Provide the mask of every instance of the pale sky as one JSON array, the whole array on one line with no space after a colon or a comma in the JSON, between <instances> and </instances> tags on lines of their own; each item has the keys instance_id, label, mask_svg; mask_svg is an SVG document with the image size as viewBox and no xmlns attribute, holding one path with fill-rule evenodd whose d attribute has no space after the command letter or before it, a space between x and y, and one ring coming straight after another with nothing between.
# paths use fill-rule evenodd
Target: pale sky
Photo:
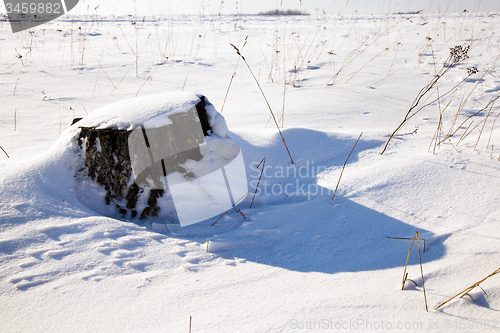
<instances>
[{"instance_id":1,"label":"pale sky","mask_svg":"<svg viewBox=\"0 0 500 333\"><path fill-rule=\"evenodd\" d=\"M89 8L93 9L98 6L97 13L105 15L112 14L119 15L130 14L147 15L174 14L233 14L237 13L248 14L255 14L259 12L275 9L300 9L314 15L318 10L334 14L352 15L389 14L399 12L408 12L422 10L427 13L460 12L465 9L471 12L500 12L500 0L223 0L96 0L80 0L79 5L70 13L75 14L86 14Z\"/></svg>"}]
</instances>

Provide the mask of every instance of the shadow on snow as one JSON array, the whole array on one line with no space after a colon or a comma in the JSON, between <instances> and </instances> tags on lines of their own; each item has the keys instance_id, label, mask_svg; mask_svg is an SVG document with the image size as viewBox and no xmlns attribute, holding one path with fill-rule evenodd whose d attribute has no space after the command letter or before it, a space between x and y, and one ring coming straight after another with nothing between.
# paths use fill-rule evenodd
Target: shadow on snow
<instances>
[{"instance_id":1,"label":"shadow on snow","mask_svg":"<svg viewBox=\"0 0 500 333\"><path fill-rule=\"evenodd\" d=\"M421 254L423 262L437 260L445 254L443 242L448 236L431 239L433 234L359 204L338 194L332 202L333 190L317 185L317 173L334 167L335 185L341 168L356 139L351 138L341 138L321 132L303 129L289 129L282 131L296 164L294 172L287 154L278 136L265 147L252 146L233 133L233 138L241 147L245 158L249 183L249 196L239 205L246 219L233 210L212 227L215 218L188 227L171 230L174 237L195 239L202 243L209 239L209 251L228 259L243 258L249 261L301 272L321 272L325 273L350 272L385 269L404 266L411 240L391 239L387 237L413 238L417 230L426 241L426 251ZM364 150L379 148L383 142L360 140L348 164L357 161L359 153ZM255 167L266 156L266 172L262 177L252 209L248 209L261 171ZM418 264L416 241L408 264ZM263 188L263 184L267 184L267 194Z\"/></svg>"}]
</instances>

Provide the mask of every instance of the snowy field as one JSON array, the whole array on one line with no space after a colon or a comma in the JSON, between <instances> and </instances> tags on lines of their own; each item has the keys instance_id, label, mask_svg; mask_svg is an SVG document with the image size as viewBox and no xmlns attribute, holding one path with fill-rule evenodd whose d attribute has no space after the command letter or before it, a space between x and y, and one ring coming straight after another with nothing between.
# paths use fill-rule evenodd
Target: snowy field
<instances>
[{"instance_id":1,"label":"snowy field","mask_svg":"<svg viewBox=\"0 0 500 333\"><path fill-rule=\"evenodd\" d=\"M500 226L500 149L499 94L500 14L403 14L378 17L309 16L280 18L255 16L170 16L151 18L85 16L64 18L14 35L7 21L0 21L0 147L0 221L0 327L2 332L190 332L217 332L403 332L500 331L500 275L490 277L467 295L434 310L441 303L498 269ZM241 147L246 166L249 194L240 206L244 217L232 209L214 225L216 218L181 228L174 218L164 221L157 219L129 221L100 215L75 197L73 140L67 135L73 118L82 117L105 105L128 98L181 90L203 93L225 117L232 139ZM265 101L253 76L231 44L239 48L269 101L295 164L291 163ZM416 241L409 257L405 289L401 284L411 240L418 230L421 241L422 280ZM451 66L450 47L469 47L468 57ZM416 100L416 112L393 137L383 155L384 146ZM265 169L253 207L249 208L261 169L256 166L265 157ZM336 196L331 200L345 161L361 132L362 136L345 167ZM428 93L418 96L433 80ZM423 281L428 309L424 302Z\"/></svg>"}]
</instances>

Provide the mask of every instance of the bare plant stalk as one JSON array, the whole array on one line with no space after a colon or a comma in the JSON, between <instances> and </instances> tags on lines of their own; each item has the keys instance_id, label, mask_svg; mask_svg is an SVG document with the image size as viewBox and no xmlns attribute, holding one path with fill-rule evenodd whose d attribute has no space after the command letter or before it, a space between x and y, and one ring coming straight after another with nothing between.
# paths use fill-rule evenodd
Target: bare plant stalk
<instances>
[{"instance_id":1,"label":"bare plant stalk","mask_svg":"<svg viewBox=\"0 0 500 333\"><path fill-rule=\"evenodd\" d=\"M398 237L385 237L389 239L406 240L411 240L414 238ZM424 245L422 253L423 252L425 252L426 246L426 240L422 238L420 239L423 240Z\"/></svg>"},{"instance_id":2,"label":"bare plant stalk","mask_svg":"<svg viewBox=\"0 0 500 333\"><path fill-rule=\"evenodd\" d=\"M495 275L500 273L500 268L499 268L491 274L486 277L483 279L477 282L460 292L446 301L442 303L433 310L437 310L441 307L449 302L455 298L459 296L461 296L460 298L464 297L466 295L476 287L480 287L479 285L487 279Z\"/></svg>"},{"instance_id":3,"label":"bare plant stalk","mask_svg":"<svg viewBox=\"0 0 500 333\"><path fill-rule=\"evenodd\" d=\"M460 142L471 132L468 133L469 128L471 127L474 122L474 120L472 120L462 135L459 139L457 143L457 145L461 143Z\"/></svg>"},{"instance_id":4,"label":"bare plant stalk","mask_svg":"<svg viewBox=\"0 0 500 333\"><path fill-rule=\"evenodd\" d=\"M286 96L287 80L286 59L286 42L285 44L286 38L286 30L285 26L286 24L286 20L284 20L283 23L284 27L283 32L283 71L284 79L283 77L284 84L283 89L283 99L282 108L281 123L281 127L284 128L284 120L285 106Z\"/></svg>"},{"instance_id":5,"label":"bare plant stalk","mask_svg":"<svg viewBox=\"0 0 500 333\"><path fill-rule=\"evenodd\" d=\"M433 90L434 87L441 77L448 73L455 66L462 61L468 58L469 46L465 47L459 45L450 49L450 54L440 70L429 83L420 90L406 114L403 120L393 133L392 133L387 141L381 154L385 152L389 144L392 139L403 126L424 107L429 106L432 102L427 104L423 106L420 106L420 102L422 101L423 97ZM444 96L445 95L441 95L438 100Z\"/></svg>"},{"instance_id":6,"label":"bare plant stalk","mask_svg":"<svg viewBox=\"0 0 500 333\"><path fill-rule=\"evenodd\" d=\"M434 143L433 154L435 154L436 147L440 145L443 141L441 141L441 134L444 132L442 131L443 125L443 114L444 112L450 104L452 100L450 100L443 110L440 110L440 116L437 128L430 145L428 151L430 151L433 141Z\"/></svg>"},{"instance_id":7,"label":"bare plant stalk","mask_svg":"<svg viewBox=\"0 0 500 333\"><path fill-rule=\"evenodd\" d=\"M98 70L98 71L95 83L93 92L92 97L94 97L96 88L97 86L98 81L101 68L101 65Z\"/></svg>"},{"instance_id":8,"label":"bare plant stalk","mask_svg":"<svg viewBox=\"0 0 500 333\"><path fill-rule=\"evenodd\" d=\"M264 171L265 165L265 161L266 159L265 156L257 166L257 168L262 164L263 164L260 176L256 187L255 192L252 199L251 204L249 208L251 209L257 192L258 188L259 187L261 178Z\"/></svg>"},{"instance_id":9,"label":"bare plant stalk","mask_svg":"<svg viewBox=\"0 0 500 333\"><path fill-rule=\"evenodd\" d=\"M273 118L275 124L278 130L284 145L290 158L292 164L295 164L292 157L285 140L279 127L278 123L270 105L258 81L254 74L245 58L240 52L240 51L235 45L231 44L230 45L235 49L237 53L245 63L247 67L252 75L260 90L263 96L271 114Z\"/></svg>"},{"instance_id":10,"label":"bare plant stalk","mask_svg":"<svg viewBox=\"0 0 500 333\"><path fill-rule=\"evenodd\" d=\"M112 83L114 87L114 88L110 93L110 95L114 92L121 83L125 78L131 70L131 69L135 67L135 65L133 64L122 78L117 84L116 86ZM107 73L105 72L104 72L105 74ZM109 80L109 77L108 78Z\"/></svg>"},{"instance_id":11,"label":"bare plant stalk","mask_svg":"<svg viewBox=\"0 0 500 333\"><path fill-rule=\"evenodd\" d=\"M135 57L136 55L135 64L136 78L138 78L138 61L139 57L138 44L138 36L137 27L137 23L135 22L134 26L136 34L135 47Z\"/></svg>"},{"instance_id":12,"label":"bare plant stalk","mask_svg":"<svg viewBox=\"0 0 500 333\"><path fill-rule=\"evenodd\" d=\"M18 130L17 129L17 109L15 110L14 119L14 124L15 122L14 127L14 131Z\"/></svg>"},{"instance_id":13,"label":"bare plant stalk","mask_svg":"<svg viewBox=\"0 0 500 333\"><path fill-rule=\"evenodd\" d=\"M285 70L284 77L285 75L284 83L283 100L282 107L281 124L282 122L281 127L284 128L284 119L285 109L286 93L287 85L286 76L286 72Z\"/></svg>"},{"instance_id":14,"label":"bare plant stalk","mask_svg":"<svg viewBox=\"0 0 500 333\"><path fill-rule=\"evenodd\" d=\"M328 87L334 84L337 78L343 70L351 64L355 59L366 51L369 47L375 43L384 35L397 25L395 23L393 26L389 27L386 31L381 34L378 34L376 38L375 38L369 43L365 43L364 41L355 49L348 55L347 55L342 64L340 69L328 80L327 85ZM378 56L374 57L370 62Z\"/></svg>"},{"instance_id":15,"label":"bare plant stalk","mask_svg":"<svg viewBox=\"0 0 500 333\"><path fill-rule=\"evenodd\" d=\"M416 237L416 233L412 240L408 253L405 265L404 274L403 272L402 289L400 290L404 290L404 288L405 284L408 279L407 278L408 274L406 273L407 269L408 262L412 247Z\"/></svg>"},{"instance_id":16,"label":"bare plant stalk","mask_svg":"<svg viewBox=\"0 0 500 333\"><path fill-rule=\"evenodd\" d=\"M0 146L0 149L5 153L8 158L10 158L6 151Z\"/></svg>"},{"instance_id":17,"label":"bare plant stalk","mask_svg":"<svg viewBox=\"0 0 500 333\"><path fill-rule=\"evenodd\" d=\"M423 272L421 256L420 247L420 236L418 231L416 232L417 240L418 252L419 256L419 260L421 275L423 288L424 298L426 310L428 313L428 307L427 303L425 287L424 276Z\"/></svg>"},{"instance_id":18,"label":"bare plant stalk","mask_svg":"<svg viewBox=\"0 0 500 333\"><path fill-rule=\"evenodd\" d=\"M17 79L16 82L13 93L13 96L15 96L16 91L19 79Z\"/></svg>"},{"instance_id":19,"label":"bare plant stalk","mask_svg":"<svg viewBox=\"0 0 500 333\"><path fill-rule=\"evenodd\" d=\"M17 57L21 62L24 68L25 64L24 61L22 59L23 56L18 52L16 48L15 47L16 54L17 52Z\"/></svg>"},{"instance_id":20,"label":"bare plant stalk","mask_svg":"<svg viewBox=\"0 0 500 333\"><path fill-rule=\"evenodd\" d=\"M439 84L436 84L436 90L438 103L439 111L439 119L437 128L435 134L435 139L434 143L433 154L435 154L436 148L438 144L441 140L440 141L442 131L442 127L443 113L446 108L442 110L441 107L441 97L439 91ZM435 54L433 50L432 45L429 45L431 49L433 60L435 71L436 73L436 65ZM451 100L448 104L448 106L451 102ZM432 146L432 142L431 140L431 144Z\"/></svg>"},{"instance_id":21,"label":"bare plant stalk","mask_svg":"<svg viewBox=\"0 0 500 333\"><path fill-rule=\"evenodd\" d=\"M222 115L223 108L224 110L225 103L227 99L229 91L231 87L234 77L235 77L237 68L239 63L240 57L238 57L233 73L230 80L228 87L220 112ZM241 51L242 51L247 42L248 36L246 36L245 41L242 47L241 46Z\"/></svg>"},{"instance_id":22,"label":"bare plant stalk","mask_svg":"<svg viewBox=\"0 0 500 333\"><path fill-rule=\"evenodd\" d=\"M479 143L479 141L483 131L488 119L492 113L494 113L498 108L498 107L493 110L493 108L494 104L492 104L489 111L484 120L482 128L480 129L478 137L475 145L474 148L476 150ZM486 148L486 151L488 148L489 143Z\"/></svg>"},{"instance_id":23,"label":"bare plant stalk","mask_svg":"<svg viewBox=\"0 0 500 333\"><path fill-rule=\"evenodd\" d=\"M164 219L162 220L166 228L167 232L169 232L169 230L166 224Z\"/></svg>"},{"instance_id":24,"label":"bare plant stalk","mask_svg":"<svg viewBox=\"0 0 500 333\"><path fill-rule=\"evenodd\" d=\"M488 148L488 147L491 141L491 138L495 124L497 120L500 115L500 112L495 118L492 124L492 127L491 128L489 137L487 145L487 150ZM493 143L492 145L492 155L493 153Z\"/></svg>"},{"instance_id":25,"label":"bare plant stalk","mask_svg":"<svg viewBox=\"0 0 500 333\"><path fill-rule=\"evenodd\" d=\"M356 142L350 152L347 158L344 163L342 170L340 174L339 179L336 186L332 199L332 202L334 199L341 179L346 165L351 155L359 141L363 133L363 131L358 138Z\"/></svg>"},{"instance_id":26,"label":"bare plant stalk","mask_svg":"<svg viewBox=\"0 0 500 333\"><path fill-rule=\"evenodd\" d=\"M192 316L190 316L189 329L189 333L191 333L192 323Z\"/></svg>"},{"instance_id":27,"label":"bare plant stalk","mask_svg":"<svg viewBox=\"0 0 500 333\"><path fill-rule=\"evenodd\" d=\"M109 76L107 74L101 64L97 58L98 57L95 57L97 62L98 62L100 69L102 69L104 73L110 82L113 86L114 87L113 92L117 87L113 82Z\"/></svg>"},{"instance_id":28,"label":"bare plant stalk","mask_svg":"<svg viewBox=\"0 0 500 333\"><path fill-rule=\"evenodd\" d=\"M181 91L185 91L184 90L187 80L189 73L189 71L186 75L183 85L183 86Z\"/></svg>"},{"instance_id":29,"label":"bare plant stalk","mask_svg":"<svg viewBox=\"0 0 500 333\"><path fill-rule=\"evenodd\" d=\"M490 107L491 108L496 101L496 100L500 98L500 95L497 95L497 96L491 99L486 106L470 116L465 119L457 128L451 135L453 136L465 123L473 118ZM459 143L479 125L480 123L479 124L466 134L466 132L464 132L464 133L457 144ZM472 119L472 121L468 128L470 127L473 121Z\"/></svg>"},{"instance_id":30,"label":"bare plant stalk","mask_svg":"<svg viewBox=\"0 0 500 333\"><path fill-rule=\"evenodd\" d=\"M417 231L414 236L411 243L406 260L402 283L402 290L404 290L405 283L409 280L416 284L413 280L408 279L407 268L408 262L412 247L416 238L417 244L419 259L420 268L422 281L424 297L426 311L428 311L428 308L426 296L425 285L423 271L421 258L420 243L420 235L418 231ZM397 239L399 238L394 238Z\"/></svg>"},{"instance_id":31,"label":"bare plant stalk","mask_svg":"<svg viewBox=\"0 0 500 333\"><path fill-rule=\"evenodd\" d=\"M150 80L152 80L152 76L154 73L160 66L157 66L152 72L146 79L137 92L135 96L136 97L138 96L141 90L146 83Z\"/></svg>"},{"instance_id":32,"label":"bare plant stalk","mask_svg":"<svg viewBox=\"0 0 500 333\"><path fill-rule=\"evenodd\" d=\"M223 213L212 225L212 226L214 225L224 216L234 207L238 205L239 205L240 201L246 196L246 194L243 196L237 201L236 202L232 207ZM241 212L241 211L240 209L240 213L244 216Z\"/></svg>"},{"instance_id":33,"label":"bare plant stalk","mask_svg":"<svg viewBox=\"0 0 500 333\"><path fill-rule=\"evenodd\" d=\"M85 27L85 31L82 44L82 55L80 65L81 68L83 68L84 57L85 51L85 41L87 32Z\"/></svg>"},{"instance_id":34,"label":"bare plant stalk","mask_svg":"<svg viewBox=\"0 0 500 333\"><path fill-rule=\"evenodd\" d=\"M465 105L467 101L479 84L487 74L491 72L495 67L500 55L498 55L486 71L485 70L481 77L476 83L472 90L469 92L468 96L463 98L460 104L456 115L453 124L448 133L442 141L444 141L456 134L465 123L470 119L477 114L472 115L474 116L469 117L463 122L454 130L454 126L456 121L458 117ZM470 75L467 76L466 79L472 74L477 73L477 68L473 67L468 70ZM480 112L486 109L489 104L483 109ZM463 134L458 143L462 140ZM470 126L472 123L468 125Z\"/></svg>"},{"instance_id":35,"label":"bare plant stalk","mask_svg":"<svg viewBox=\"0 0 500 333\"><path fill-rule=\"evenodd\" d=\"M452 124L447 134L443 140L443 141L446 140L451 137L451 133L454 127L456 122L462 111L465 104L464 105L465 92L460 103L457 111L453 119Z\"/></svg>"}]
</instances>

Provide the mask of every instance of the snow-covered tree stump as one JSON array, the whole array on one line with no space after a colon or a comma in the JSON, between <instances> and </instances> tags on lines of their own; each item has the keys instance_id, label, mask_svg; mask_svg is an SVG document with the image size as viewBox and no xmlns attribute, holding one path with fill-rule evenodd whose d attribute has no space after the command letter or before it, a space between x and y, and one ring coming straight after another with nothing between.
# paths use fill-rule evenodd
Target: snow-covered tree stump
<instances>
[{"instance_id":1,"label":"snow-covered tree stump","mask_svg":"<svg viewBox=\"0 0 500 333\"><path fill-rule=\"evenodd\" d=\"M161 206L158 199L163 197L162 201L168 201L168 188L163 189L151 188L142 185L141 180L134 177L130 153L131 149L129 139L135 129L140 128L146 122L159 117L160 124L163 118L173 120L176 114L185 114L190 104L197 114L204 136L208 136L213 131L212 126L217 123L220 136L227 136L227 128L222 118L203 95L193 95L171 101L154 100L148 105L149 100L142 99L144 105L133 100L129 103L116 103L92 114L80 120L75 119L74 126L81 128L77 141L83 166L77 172L77 179L91 184L79 189L85 188L89 190L89 194L81 195L87 197L99 192L101 198L104 189L105 193L104 201L107 206L116 208L116 212L125 218L138 218L142 220L160 215ZM194 159L197 153L190 150L171 157L180 166L187 158ZM100 186L101 190L95 191L96 187ZM215 117L220 117L216 123ZM153 146L159 143L151 142ZM120 107L124 108L120 114Z\"/></svg>"}]
</instances>

